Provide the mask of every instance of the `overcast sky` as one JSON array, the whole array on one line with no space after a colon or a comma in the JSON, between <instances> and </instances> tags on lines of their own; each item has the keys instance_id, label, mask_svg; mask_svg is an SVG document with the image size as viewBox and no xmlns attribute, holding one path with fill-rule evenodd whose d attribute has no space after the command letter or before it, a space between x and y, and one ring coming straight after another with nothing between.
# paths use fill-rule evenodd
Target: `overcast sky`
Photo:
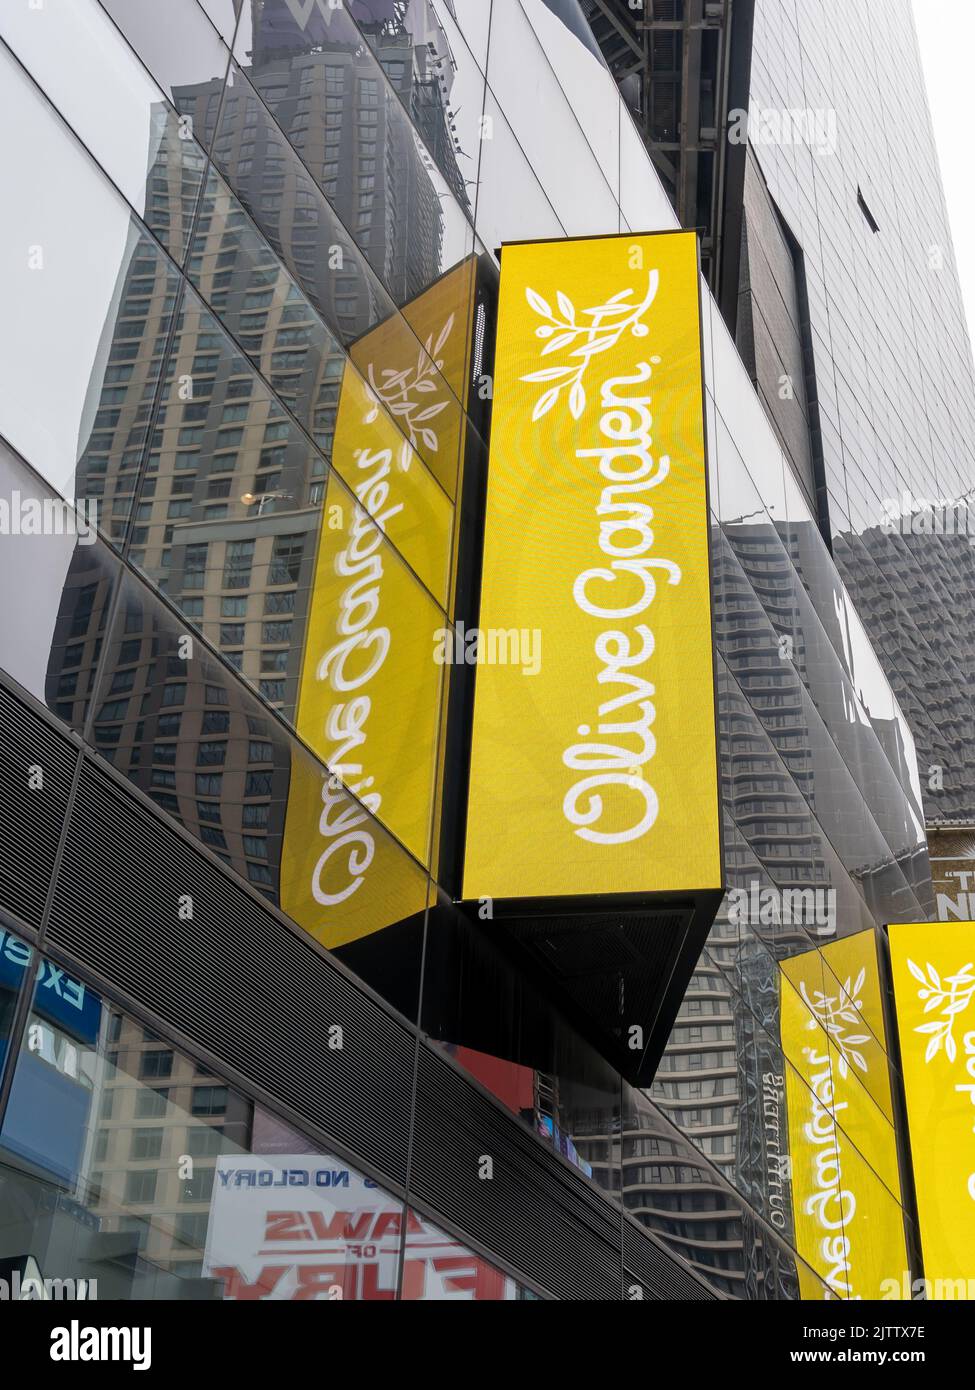
<instances>
[{"instance_id":1,"label":"overcast sky","mask_svg":"<svg viewBox=\"0 0 975 1390\"><path fill-rule=\"evenodd\" d=\"M962 285L970 339L975 335L975 196L971 142L972 56L975 51L975 0L912 0L951 227L953 245Z\"/></svg>"}]
</instances>

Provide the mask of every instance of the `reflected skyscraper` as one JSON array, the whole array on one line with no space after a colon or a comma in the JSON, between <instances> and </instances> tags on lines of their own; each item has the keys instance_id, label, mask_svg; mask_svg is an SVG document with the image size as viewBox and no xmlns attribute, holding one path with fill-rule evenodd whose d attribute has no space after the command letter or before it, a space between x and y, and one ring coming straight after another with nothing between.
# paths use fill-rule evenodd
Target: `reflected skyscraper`
<instances>
[{"instance_id":1,"label":"reflected skyscraper","mask_svg":"<svg viewBox=\"0 0 975 1390\"><path fill-rule=\"evenodd\" d=\"M973 588L975 375L909 0L884 0L837 9L824 2L798 7L762 0L710 8L692 0L650 5L639 16L622 0L589 0L583 7L638 120L682 221L705 227L706 273L799 486L809 503L916 740L926 818L932 823L972 821L975 799L970 622Z\"/></svg>"}]
</instances>

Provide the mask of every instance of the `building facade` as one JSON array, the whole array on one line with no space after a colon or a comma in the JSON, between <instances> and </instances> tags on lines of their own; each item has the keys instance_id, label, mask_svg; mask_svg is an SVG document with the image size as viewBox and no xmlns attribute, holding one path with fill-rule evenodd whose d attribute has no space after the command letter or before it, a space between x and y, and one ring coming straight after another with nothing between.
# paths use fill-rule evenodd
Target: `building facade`
<instances>
[{"instance_id":1,"label":"building facade","mask_svg":"<svg viewBox=\"0 0 975 1390\"><path fill-rule=\"evenodd\" d=\"M871 578L869 511L824 512L822 482L855 475L853 435L838 435L844 469L825 473L819 368L794 399L807 432L773 408L757 365L762 296L755 244L796 257L778 209L788 202L759 142L743 164L748 282L733 329L704 281L701 300L725 896L650 1083L628 1081L493 925L459 908L451 832L458 810L455 673L431 658L431 635L477 613L475 551L487 464L499 254L502 243L675 230L673 203L581 6L562 0L362 0L339 7L291 0L89 0L0 18L0 90L7 127L28 133L4 152L3 295L12 323L0 336L4 607L0 625L0 766L11 853L1 871L0 1263L117 1297L716 1298L876 1297L917 1260L885 1005L881 926L934 916L912 702L930 669L917 646L918 680L900 684L879 614L892 586ZM308 671L373 678L369 695L310 718ZM795 66L772 46L772 19L754 30L772 75ZM363 556L374 591L336 584ZM826 1136L826 1167L803 1139L809 1125ZM857 206L847 161L828 169ZM621 991L629 965L595 963ZM872 218L886 196L862 188Z\"/></svg>"},{"instance_id":2,"label":"building facade","mask_svg":"<svg viewBox=\"0 0 975 1390\"><path fill-rule=\"evenodd\" d=\"M849 9L758 0L706 6L699 0L652 0L636 8L620 0L585 0L584 8L684 224L702 227L708 277L746 366L852 596L916 740L927 818L930 825L966 824L972 819L970 656L963 628L971 608L972 360L910 4L900 0Z\"/></svg>"}]
</instances>

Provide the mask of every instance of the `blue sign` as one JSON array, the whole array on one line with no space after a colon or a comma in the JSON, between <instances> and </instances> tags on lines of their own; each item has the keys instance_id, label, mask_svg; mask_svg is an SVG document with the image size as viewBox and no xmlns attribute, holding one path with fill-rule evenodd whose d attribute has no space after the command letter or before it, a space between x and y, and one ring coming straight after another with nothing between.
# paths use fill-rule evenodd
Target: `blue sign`
<instances>
[{"instance_id":1,"label":"blue sign","mask_svg":"<svg viewBox=\"0 0 975 1390\"><path fill-rule=\"evenodd\" d=\"M42 958L36 981L33 1007L37 1014L62 1028L78 1041L95 1043L100 1027L102 1001L96 993L46 958ZM17 991L32 954L32 948L7 931L0 927L0 985Z\"/></svg>"}]
</instances>

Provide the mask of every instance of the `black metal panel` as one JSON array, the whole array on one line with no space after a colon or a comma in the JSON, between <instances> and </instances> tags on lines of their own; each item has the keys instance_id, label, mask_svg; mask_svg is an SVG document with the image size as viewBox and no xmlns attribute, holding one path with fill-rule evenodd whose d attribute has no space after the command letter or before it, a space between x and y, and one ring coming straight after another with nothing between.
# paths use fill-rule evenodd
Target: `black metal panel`
<instances>
[{"instance_id":1,"label":"black metal panel","mask_svg":"<svg viewBox=\"0 0 975 1390\"><path fill-rule=\"evenodd\" d=\"M628 1222L623 1223L623 1256L624 1262L623 1299L633 1298L632 1286L639 1285L643 1299L656 1300L716 1300L716 1294L665 1250Z\"/></svg>"},{"instance_id":2,"label":"black metal panel","mask_svg":"<svg viewBox=\"0 0 975 1390\"><path fill-rule=\"evenodd\" d=\"M0 855L0 904L32 927L40 926L68 804L70 786L79 751L68 739L58 735L46 722L5 688L0 686L0 805L3 809L3 851ZM32 769L39 769L41 785L31 786Z\"/></svg>"},{"instance_id":3,"label":"black metal panel","mask_svg":"<svg viewBox=\"0 0 975 1390\"><path fill-rule=\"evenodd\" d=\"M50 914L47 938L95 970L196 1043L353 1150L367 1154L376 1169L404 1185L415 1043L409 1031L316 951L93 763L85 762ZM344 1043L340 1050L329 1048L329 1029L340 1024ZM180 920L180 899L192 897L192 921Z\"/></svg>"},{"instance_id":4,"label":"black metal panel","mask_svg":"<svg viewBox=\"0 0 975 1390\"><path fill-rule=\"evenodd\" d=\"M676 897L663 894L610 898L583 912L572 899L551 899L528 906L531 900L496 902L493 925L501 929L514 947L521 970L537 980L542 993L556 1004L577 1031L632 1084L646 1087L652 1082L689 979L699 957L723 895L718 888ZM458 906L473 920L477 905L463 902Z\"/></svg>"},{"instance_id":5,"label":"black metal panel","mask_svg":"<svg viewBox=\"0 0 975 1390\"><path fill-rule=\"evenodd\" d=\"M543 1289L562 1299L619 1300L621 1267L620 1214L516 1122L470 1086L453 1068L426 1047L420 1050L410 1195L448 1218L471 1237L527 1273ZM492 1160L493 1176L481 1177L484 1157Z\"/></svg>"},{"instance_id":6,"label":"black metal panel","mask_svg":"<svg viewBox=\"0 0 975 1390\"><path fill-rule=\"evenodd\" d=\"M538 915L502 922L587 1019L597 1020L601 1030L590 1029L593 1041L631 1081L638 1081L642 1074L641 1065L647 1044L641 1046L636 1056L626 1051L627 1027L641 1025L648 1041L659 1028L661 1048L673 1021L668 1017L660 1024L661 1004L694 921L694 906L668 903L660 908L628 913L597 912ZM645 1076L648 1085L653 1073Z\"/></svg>"},{"instance_id":7,"label":"black metal panel","mask_svg":"<svg viewBox=\"0 0 975 1390\"><path fill-rule=\"evenodd\" d=\"M46 716L0 687L0 793L15 810L8 833L14 851L0 863L1 901L24 921L40 925L52 873L59 868L43 939L62 957L167 1025L177 1041L202 1051L362 1160L376 1175L405 1188L415 1042L414 1033L203 853L100 763L84 758L66 832L64 824L77 751ZM410 1190L410 1198L453 1230L557 1298L616 1301L621 1297L621 1223L627 1228L627 1264L650 1297L708 1297L694 1278L580 1177L421 1040ZM27 791L26 768L35 762L45 769L44 793ZM328 1029L337 1022L344 1029L343 1049L328 1049ZM192 897L193 920L181 920L179 908L183 895ZM493 1178L478 1176L483 1155L493 1159Z\"/></svg>"}]
</instances>

